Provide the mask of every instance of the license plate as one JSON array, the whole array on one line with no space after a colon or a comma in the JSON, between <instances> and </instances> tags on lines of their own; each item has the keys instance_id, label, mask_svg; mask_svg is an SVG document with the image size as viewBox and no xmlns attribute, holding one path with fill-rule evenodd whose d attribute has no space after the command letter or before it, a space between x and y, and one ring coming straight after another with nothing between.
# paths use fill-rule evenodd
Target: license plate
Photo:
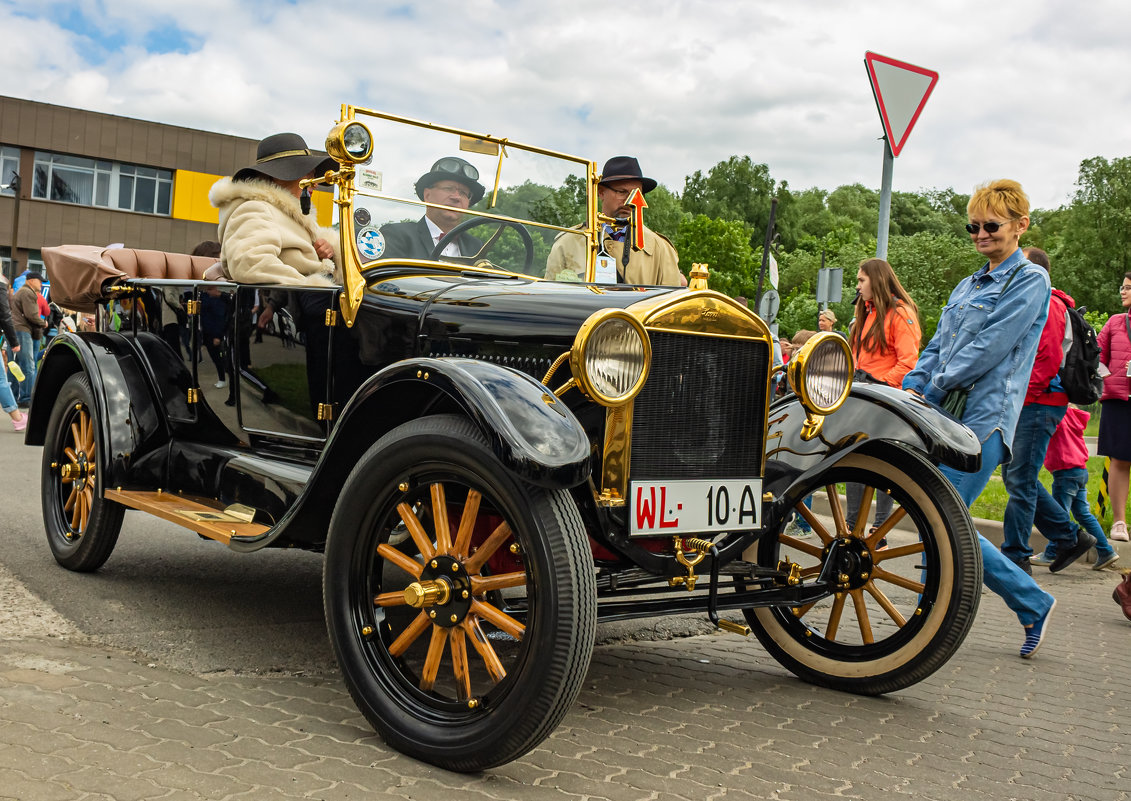
<instances>
[{"instance_id":1,"label":"license plate","mask_svg":"<svg viewBox=\"0 0 1131 801\"><path fill-rule=\"evenodd\" d=\"M761 524L761 478L745 480L687 480L631 482L629 494L630 536L648 536L757 529Z\"/></svg>"}]
</instances>

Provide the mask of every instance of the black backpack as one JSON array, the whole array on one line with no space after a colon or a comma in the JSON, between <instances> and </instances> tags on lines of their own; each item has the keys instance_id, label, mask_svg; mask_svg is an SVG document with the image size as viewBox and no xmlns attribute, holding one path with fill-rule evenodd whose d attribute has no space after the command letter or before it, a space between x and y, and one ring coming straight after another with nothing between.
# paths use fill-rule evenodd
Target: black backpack
<instances>
[{"instance_id":1,"label":"black backpack","mask_svg":"<svg viewBox=\"0 0 1131 801\"><path fill-rule=\"evenodd\" d=\"M1092 405L1100 399L1103 389L1103 381L1098 372L1100 361L1100 351L1095 330L1087 322L1082 313L1085 309L1077 309L1066 305L1066 323L1064 340L1062 344L1064 358L1058 374L1062 386L1070 402L1080 405Z\"/></svg>"}]
</instances>

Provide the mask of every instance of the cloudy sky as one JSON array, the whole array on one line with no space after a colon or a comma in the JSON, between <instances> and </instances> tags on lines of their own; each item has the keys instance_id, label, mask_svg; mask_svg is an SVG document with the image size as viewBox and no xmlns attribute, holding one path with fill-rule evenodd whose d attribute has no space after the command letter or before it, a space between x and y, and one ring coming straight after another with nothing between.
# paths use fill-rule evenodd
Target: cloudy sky
<instances>
[{"instance_id":1,"label":"cloudy sky","mask_svg":"<svg viewBox=\"0 0 1131 801\"><path fill-rule=\"evenodd\" d=\"M795 189L858 182L878 189L882 165L882 130L863 62L866 50L939 71L940 80L894 167L895 190L952 187L963 193L989 178L1012 177L1022 182L1037 207L1054 208L1070 200L1081 159L1131 155L1131 2L1112 0L849 2L841 0L668 0L558 3L533 0L434 0L411 2L280 0L36 0L0 0L0 94L252 137L291 129L320 144L343 102L489 133L602 161L612 154L637 153L647 173L679 192L685 175L736 154L749 155Z\"/></svg>"}]
</instances>

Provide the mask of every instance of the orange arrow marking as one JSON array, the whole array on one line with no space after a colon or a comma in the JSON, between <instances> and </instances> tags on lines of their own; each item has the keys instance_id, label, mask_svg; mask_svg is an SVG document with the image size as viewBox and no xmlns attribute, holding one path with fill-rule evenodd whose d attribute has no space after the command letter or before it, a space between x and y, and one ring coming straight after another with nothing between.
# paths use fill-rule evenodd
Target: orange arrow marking
<instances>
[{"instance_id":1,"label":"orange arrow marking","mask_svg":"<svg viewBox=\"0 0 1131 801\"><path fill-rule=\"evenodd\" d=\"M634 246L638 251L644 248L643 218L643 210L648 205L645 200L643 194L639 188L636 188L626 201L626 205L632 206L634 210Z\"/></svg>"}]
</instances>

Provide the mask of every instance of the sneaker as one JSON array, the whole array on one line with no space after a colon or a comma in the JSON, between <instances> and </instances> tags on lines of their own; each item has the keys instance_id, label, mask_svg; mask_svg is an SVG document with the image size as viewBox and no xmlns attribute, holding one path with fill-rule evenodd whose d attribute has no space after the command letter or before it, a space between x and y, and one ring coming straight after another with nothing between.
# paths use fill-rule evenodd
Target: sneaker
<instances>
[{"instance_id":1,"label":"sneaker","mask_svg":"<svg viewBox=\"0 0 1131 801\"><path fill-rule=\"evenodd\" d=\"M25 430L27 426L28 416L27 414L21 414L21 416L18 420L14 419L12 421L13 427L15 432L20 432Z\"/></svg>"},{"instance_id":2,"label":"sneaker","mask_svg":"<svg viewBox=\"0 0 1131 801\"><path fill-rule=\"evenodd\" d=\"M1114 564L1119 558L1119 554L1113 551L1109 556L1098 556L1096 563L1092 567L1093 570L1101 570Z\"/></svg>"},{"instance_id":3,"label":"sneaker","mask_svg":"<svg viewBox=\"0 0 1131 801\"><path fill-rule=\"evenodd\" d=\"M1034 555L1029 558L1030 565L1046 567L1051 565L1055 558L1055 552L1051 552L1047 550L1039 554Z\"/></svg>"},{"instance_id":4,"label":"sneaker","mask_svg":"<svg viewBox=\"0 0 1131 801\"><path fill-rule=\"evenodd\" d=\"M214 385L215 388L223 388L227 387L227 381L222 379L217 381Z\"/></svg>"},{"instance_id":5,"label":"sneaker","mask_svg":"<svg viewBox=\"0 0 1131 801\"><path fill-rule=\"evenodd\" d=\"M1049 567L1050 572L1059 572L1081 557L1090 549L1096 545L1096 538L1082 529L1078 529L1075 544L1069 548L1058 548L1056 557Z\"/></svg>"},{"instance_id":6,"label":"sneaker","mask_svg":"<svg viewBox=\"0 0 1131 801\"><path fill-rule=\"evenodd\" d=\"M1113 524L1110 531L1108 538L1112 540L1125 542L1129 541L1129 537L1127 527L1125 522L1121 521Z\"/></svg>"},{"instance_id":7,"label":"sneaker","mask_svg":"<svg viewBox=\"0 0 1131 801\"><path fill-rule=\"evenodd\" d=\"M1026 634L1024 642L1020 650L1020 656L1027 659L1032 657L1040 647L1047 632L1048 622L1052 613L1056 606L1055 598L1052 604L1044 616L1031 626L1025 628Z\"/></svg>"}]
</instances>

